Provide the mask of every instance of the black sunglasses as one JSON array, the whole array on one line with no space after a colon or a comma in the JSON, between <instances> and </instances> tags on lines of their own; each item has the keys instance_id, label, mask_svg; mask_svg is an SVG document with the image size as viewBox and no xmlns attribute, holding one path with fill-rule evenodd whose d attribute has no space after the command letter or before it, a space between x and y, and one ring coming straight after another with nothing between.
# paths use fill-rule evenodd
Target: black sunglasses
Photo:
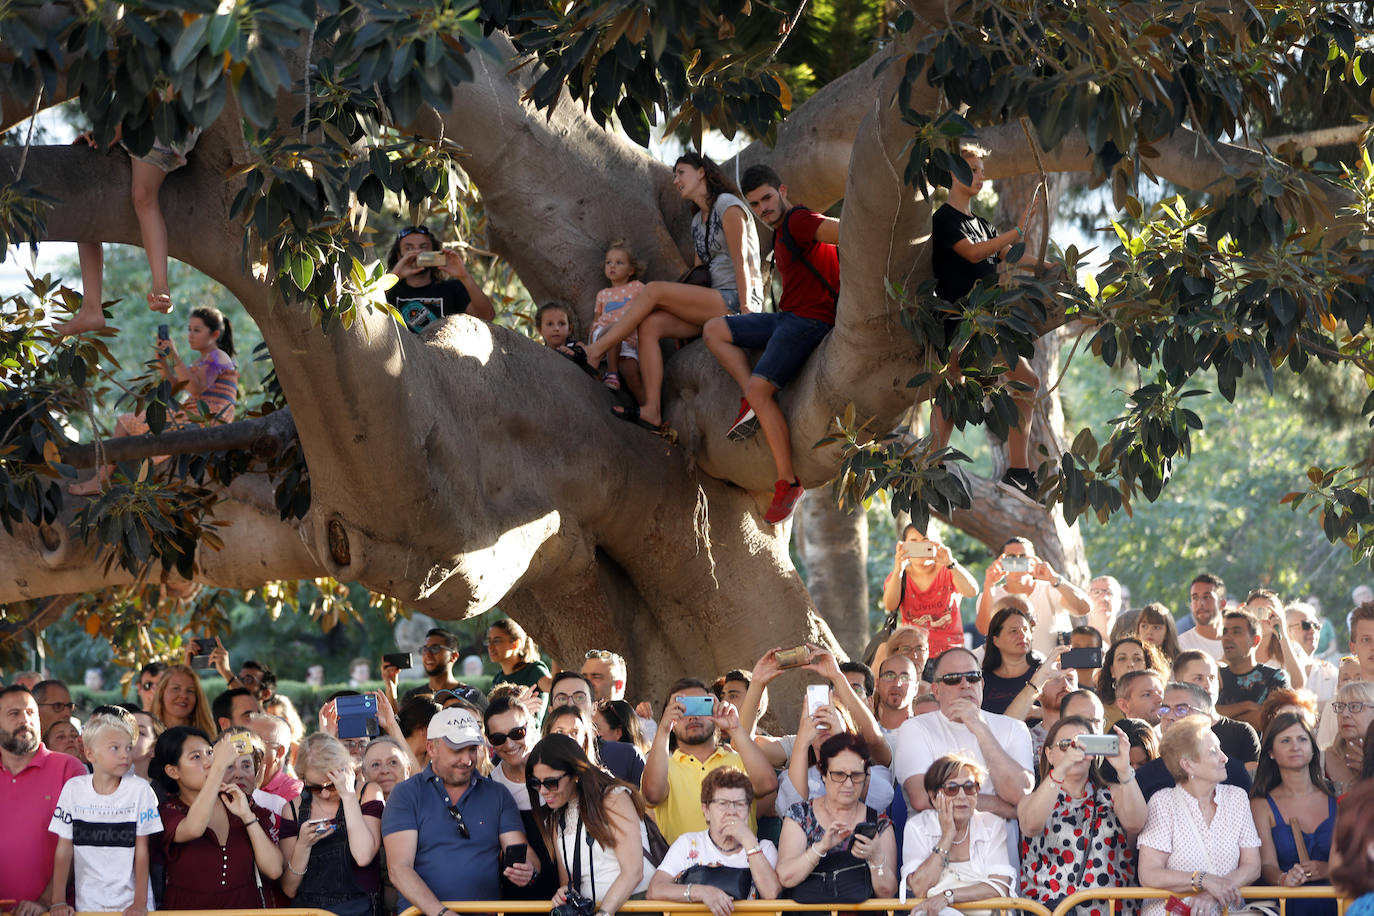
<instances>
[{"instance_id":1,"label":"black sunglasses","mask_svg":"<svg viewBox=\"0 0 1374 916\"><path fill-rule=\"evenodd\" d=\"M567 777L568 773L563 773L556 777L550 777L543 779L531 776L527 778L527 783L530 788L537 790L541 788L551 790L556 789L563 779Z\"/></svg>"},{"instance_id":2,"label":"black sunglasses","mask_svg":"<svg viewBox=\"0 0 1374 916\"><path fill-rule=\"evenodd\" d=\"M409 235L418 233L432 237L432 233L427 227L421 226L413 226L400 230L398 237L402 239Z\"/></svg>"},{"instance_id":3,"label":"black sunglasses","mask_svg":"<svg viewBox=\"0 0 1374 916\"><path fill-rule=\"evenodd\" d=\"M304 784L303 789L312 793L317 794L329 790L337 791L333 785L334 784Z\"/></svg>"},{"instance_id":4,"label":"black sunglasses","mask_svg":"<svg viewBox=\"0 0 1374 916\"><path fill-rule=\"evenodd\" d=\"M522 726L511 729L508 733L493 732L488 735L489 743L494 747L499 747L505 744L508 740L519 741L526 737L527 731L526 727Z\"/></svg>"},{"instance_id":5,"label":"black sunglasses","mask_svg":"<svg viewBox=\"0 0 1374 916\"><path fill-rule=\"evenodd\" d=\"M436 692L433 697L435 701L441 704L448 699L457 699L476 704L481 696L480 690L469 686L462 686L452 689L444 689Z\"/></svg>"},{"instance_id":6,"label":"black sunglasses","mask_svg":"<svg viewBox=\"0 0 1374 916\"><path fill-rule=\"evenodd\" d=\"M971 684L975 684L980 683L983 679L983 673L976 671L969 671L965 672L958 672L941 675L935 679L940 683L947 686L956 686L964 682Z\"/></svg>"}]
</instances>

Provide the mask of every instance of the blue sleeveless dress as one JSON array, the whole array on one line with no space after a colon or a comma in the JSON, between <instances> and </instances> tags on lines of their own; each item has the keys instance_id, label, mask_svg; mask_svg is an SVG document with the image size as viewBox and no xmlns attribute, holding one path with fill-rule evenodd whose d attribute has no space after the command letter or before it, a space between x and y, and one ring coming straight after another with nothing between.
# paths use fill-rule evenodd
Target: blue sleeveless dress
<instances>
[{"instance_id":1,"label":"blue sleeveless dress","mask_svg":"<svg viewBox=\"0 0 1374 916\"><path fill-rule=\"evenodd\" d=\"M1280 870L1286 872L1299 862L1299 856L1292 831L1271 796L1265 795L1275 822L1271 832ZM1336 799L1328 797L1328 817L1312 832L1303 832L1303 838L1309 860L1329 861L1337 806ZM1287 903L1286 910L1289 916L1336 916L1336 901L1316 899L1290 899ZM1310 881L1308 885L1326 885L1330 881Z\"/></svg>"}]
</instances>

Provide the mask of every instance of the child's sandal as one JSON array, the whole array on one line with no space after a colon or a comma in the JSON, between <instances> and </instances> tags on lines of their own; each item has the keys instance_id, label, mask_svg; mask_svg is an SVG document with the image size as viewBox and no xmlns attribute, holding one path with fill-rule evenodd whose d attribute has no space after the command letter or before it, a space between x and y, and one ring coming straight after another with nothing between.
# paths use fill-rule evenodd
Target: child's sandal
<instances>
[{"instance_id":1,"label":"child's sandal","mask_svg":"<svg viewBox=\"0 0 1374 916\"><path fill-rule=\"evenodd\" d=\"M621 380L618 372L607 372L604 377L603 381L609 389L617 391L621 390Z\"/></svg>"}]
</instances>

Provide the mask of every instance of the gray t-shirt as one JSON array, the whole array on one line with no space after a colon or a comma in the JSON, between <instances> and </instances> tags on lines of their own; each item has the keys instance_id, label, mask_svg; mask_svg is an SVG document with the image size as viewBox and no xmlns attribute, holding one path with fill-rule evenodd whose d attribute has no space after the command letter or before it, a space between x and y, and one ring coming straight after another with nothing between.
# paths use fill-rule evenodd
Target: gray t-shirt
<instances>
[{"instance_id":1,"label":"gray t-shirt","mask_svg":"<svg viewBox=\"0 0 1374 916\"><path fill-rule=\"evenodd\" d=\"M700 211L693 216L691 227L694 247L697 257L710 271L712 288L719 290L736 290L740 296L742 311L760 311L763 305L758 239L747 204L735 195L723 193L717 197L711 213L709 227L704 226ZM745 220L742 236L743 258L754 281L747 293L739 290L735 270L722 220L725 212L732 206L740 207Z\"/></svg>"}]
</instances>

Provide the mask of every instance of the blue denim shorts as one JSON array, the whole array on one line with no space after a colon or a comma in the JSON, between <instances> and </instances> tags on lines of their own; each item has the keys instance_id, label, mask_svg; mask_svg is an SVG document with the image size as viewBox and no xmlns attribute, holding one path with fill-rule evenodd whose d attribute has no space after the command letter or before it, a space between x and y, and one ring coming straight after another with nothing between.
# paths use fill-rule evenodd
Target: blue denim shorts
<instances>
[{"instance_id":1,"label":"blue denim shorts","mask_svg":"<svg viewBox=\"0 0 1374 916\"><path fill-rule=\"evenodd\" d=\"M722 296L727 311L733 315L737 315L741 312L740 305L740 299L738 290L722 289L715 290Z\"/></svg>"},{"instance_id":2,"label":"blue denim shorts","mask_svg":"<svg viewBox=\"0 0 1374 916\"><path fill-rule=\"evenodd\" d=\"M811 353L833 326L823 321L801 317L788 312L729 315L725 318L733 344L746 349L764 349L763 354L751 373L762 378L780 389L793 379L805 364Z\"/></svg>"}]
</instances>

